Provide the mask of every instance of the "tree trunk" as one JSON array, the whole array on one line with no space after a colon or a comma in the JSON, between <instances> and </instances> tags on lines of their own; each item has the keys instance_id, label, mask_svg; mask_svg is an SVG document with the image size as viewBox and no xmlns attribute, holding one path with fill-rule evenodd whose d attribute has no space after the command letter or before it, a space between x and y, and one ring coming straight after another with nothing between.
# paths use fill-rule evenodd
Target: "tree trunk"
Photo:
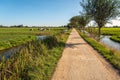
<instances>
[{"instance_id":1,"label":"tree trunk","mask_svg":"<svg viewBox=\"0 0 120 80\"><path fill-rule=\"evenodd\" d=\"M85 33L84 28L83 26L83 33Z\"/></svg>"},{"instance_id":2,"label":"tree trunk","mask_svg":"<svg viewBox=\"0 0 120 80\"><path fill-rule=\"evenodd\" d=\"M99 42L100 41L101 31L101 27L99 27L98 38Z\"/></svg>"},{"instance_id":3,"label":"tree trunk","mask_svg":"<svg viewBox=\"0 0 120 80\"><path fill-rule=\"evenodd\" d=\"M85 35L85 28L83 26L83 32Z\"/></svg>"}]
</instances>

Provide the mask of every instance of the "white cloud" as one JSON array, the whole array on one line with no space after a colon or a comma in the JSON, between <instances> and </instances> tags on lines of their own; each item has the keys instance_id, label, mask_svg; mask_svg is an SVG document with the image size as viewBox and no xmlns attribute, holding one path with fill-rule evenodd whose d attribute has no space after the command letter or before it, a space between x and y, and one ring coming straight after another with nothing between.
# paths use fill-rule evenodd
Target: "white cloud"
<instances>
[{"instance_id":1,"label":"white cloud","mask_svg":"<svg viewBox=\"0 0 120 80\"><path fill-rule=\"evenodd\" d=\"M112 26L120 26L120 20L116 19L118 20L111 20L111 23L107 23L106 26L109 26L107 27Z\"/></svg>"},{"instance_id":2,"label":"white cloud","mask_svg":"<svg viewBox=\"0 0 120 80\"><path fill-rule=\"evenodd\" d=\"M118 19L111 20L109 24L108 22L105 26L109 27L116 26L120 26L120 18L116 18ZM97 24L93 21L92 21L86 26L97 26Z\"/></svg>"}]
</instances>

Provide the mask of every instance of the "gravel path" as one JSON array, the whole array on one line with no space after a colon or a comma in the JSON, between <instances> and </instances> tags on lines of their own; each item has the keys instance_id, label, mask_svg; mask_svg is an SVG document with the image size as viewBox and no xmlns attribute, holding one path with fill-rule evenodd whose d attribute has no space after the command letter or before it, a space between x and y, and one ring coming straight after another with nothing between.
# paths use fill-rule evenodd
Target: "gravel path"
<instances>
[{"instance_id":1,"label":"gravel path","mask_svg":"<svg viewBox=\"0 0 120 80\"><path fill-rule=\"evenodd\" d=\"M113 68L112 70L112 68L98 53L82 39L79 35L75 29L73 29L70 35L66 44L66 46L63 52L61 59L59 61L55 71L53 75L52 80L120 80L119 76Z\"/></svg>"}]
</instances>

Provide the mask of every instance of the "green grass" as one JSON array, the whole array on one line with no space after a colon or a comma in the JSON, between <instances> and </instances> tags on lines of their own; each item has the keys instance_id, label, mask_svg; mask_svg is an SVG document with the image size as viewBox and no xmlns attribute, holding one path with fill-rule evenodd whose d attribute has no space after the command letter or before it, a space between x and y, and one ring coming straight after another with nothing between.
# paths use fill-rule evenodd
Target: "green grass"
<instances>
[{"instance_id":1,"label":"green grass","mask_svg":"<svg viewBox=\"0 0 120 80\"><path fill-rule=\"evenodd\" d=\"M115 35L113 36L117 35L120 35L120 28L103 28L105 27L101 28L101 34L104 35ZM90 33L97 34L98 34L98 28L87 28L86 30Z\"/></svg>"},{"instance_id":2,"label":"green grass","mask_svg":"<svg viewBox=\"0 0 120 80\"><path fill-rule=\"evenodd\" d=\"M16 46L18 46L22 44L24 44L29 41L35 40L37 35L48 35L49 36L57 34L64 30L66 28L51 28L48 30L41 31L37 29L39 28L33 28L32 27L33 31L30 31L31 28L0 28L0 50L6 49L9 48Z\"/></svg>"},{"instance_id":3,"label":"green grass","mask_svg":"<svg viewBox=\"0 0 120 80\"><path fill-rule=\"evenodd\" d=\"M120 28L103 28L101 29L102 35L120 35Z\"/></svg>"},{"instance_id":4,"label":"green grass","mask_svg":"<svg viewBox=\"0 0 120 80\"><path fill-rule=\"evenodd\" d=\"M1 50L12 47L17 46L23 44L24 44L29 41L35 40L36 38L36 36L30 35L0 35L0 50Z\"/></svg>"},{"instance_id":5,"label":"green grass","mask_svg":"<svg viewBox=\"0 0 120 80\"><path fill-rule=\"evenodd\" d=\"M2 63L1 61L0 63L0 71L1 71L0 75L0 79L5 80L50 80L53 73L55 69L57 63L62 54L61 54L64 48L65 44L66 41L70 32L70 31L66 33L64 32L60 32L60 33L49 37L44 41L38 41L40 40L30 42L24 46L24 48L17 53L13 54L9 60L5 61L3 57Z\"/></svg>"},{"instance_id":6,"label":"green grass","mask_svg":"<svg viewBox=\"0 0 120 80\"><path fill-rule=\"evenodd\" d=\"M112 40L120 43L120 36L113 36L109 38Z\"/></svg>"},{"instance_id":7,"label":"green grass","mask_svg":"<svg viewBox=\"0 0 120 80\"><path fill-rule=\"evenodd\" d=\"M114 50L110 50L110 49L106 47L102 44L98 42L94 39L87 36L79 31L78 31L81 36L95 49L102 55L115 67L120 70L120 53L118 53L118 52Z\"/></svg>"},{"instance_id":8,"label":"green grass","mask_svg":"<svg viewBox=\"0 0 120 80\"><path fill-rule=\"evenodd\" d=\"M64 28L48 28L51 30L47 30L41 31L37 29L39 28L0 28L0 34L11 34L15 35L13 34L17 35L21 35L19 34L24 35L50 35L50 33L52 35L58 32L56 32L56 31L60 32L59 31L66 29ZM29 29L34 29L32 31ZM52 32L53 33L51 33L51 32Z\"/></svg>"}]
</instances>

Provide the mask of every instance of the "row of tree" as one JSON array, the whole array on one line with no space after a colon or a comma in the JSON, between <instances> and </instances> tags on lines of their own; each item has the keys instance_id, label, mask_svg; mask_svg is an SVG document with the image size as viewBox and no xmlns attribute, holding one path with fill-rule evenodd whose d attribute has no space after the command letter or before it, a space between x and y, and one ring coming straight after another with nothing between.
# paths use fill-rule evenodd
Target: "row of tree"
<instances>
[{"instance_id":1,"label":"row of tree","mask_svg":"<svg viewBox=\"0 0 120 80\"><path fill-rule=\"evenodd\" d=\"M120 0L82 0L82 2L80 2L80 5L83 9L82 13L81 11L79 16L75 16L70 19L70 23L67 25L70 27L78 27L84 30L85 26L91 21L94 20L96 22L99 29L98 32L100 34L98 34L100 38L101 30L101 28L112 19L120 16Z\"/></svg>"}]
</instances>

